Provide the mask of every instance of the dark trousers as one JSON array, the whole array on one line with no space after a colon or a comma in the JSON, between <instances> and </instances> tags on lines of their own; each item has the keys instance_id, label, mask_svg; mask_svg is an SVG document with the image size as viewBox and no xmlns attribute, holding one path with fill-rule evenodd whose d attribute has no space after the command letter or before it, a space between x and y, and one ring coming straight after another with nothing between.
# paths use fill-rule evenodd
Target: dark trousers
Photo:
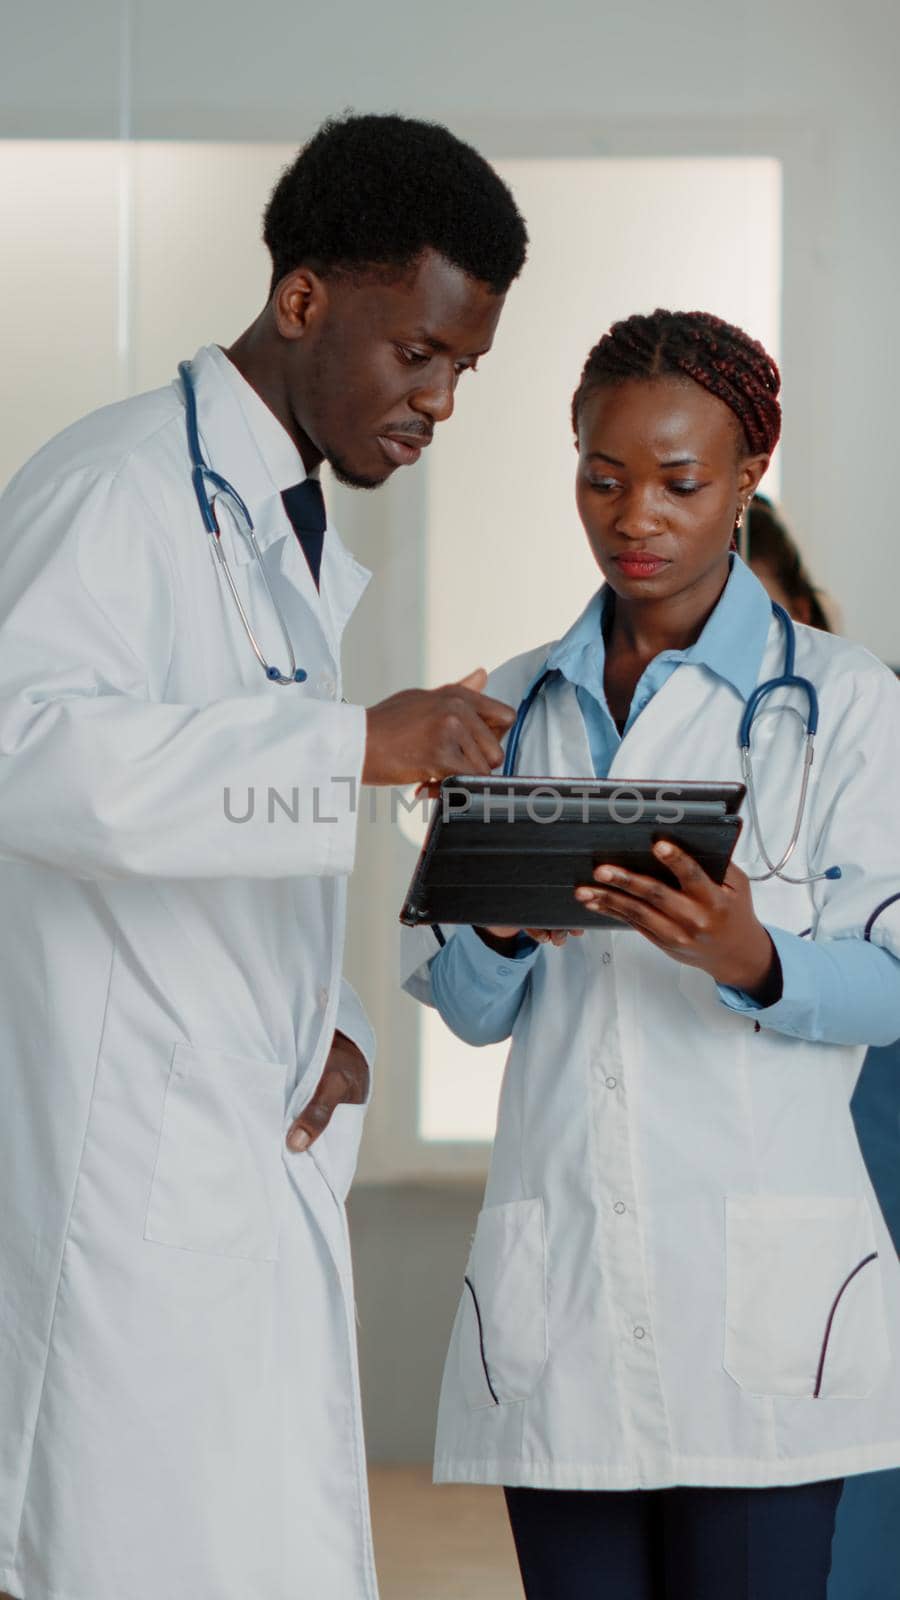
<instances>
[{"instance_id":1,"label":"dark trousers","mask_svg":"<svg viewBox=\"0 0 900 1600\"><path fill-rule=\"evenodd\" d=\"M825 1600L835 1516L844 1481L836 1480L794 1487L767 1489L676 1488L656 1491L606 1492L517 1488L504 1490L527 1600Z\"/></svg>"}]
</instances>

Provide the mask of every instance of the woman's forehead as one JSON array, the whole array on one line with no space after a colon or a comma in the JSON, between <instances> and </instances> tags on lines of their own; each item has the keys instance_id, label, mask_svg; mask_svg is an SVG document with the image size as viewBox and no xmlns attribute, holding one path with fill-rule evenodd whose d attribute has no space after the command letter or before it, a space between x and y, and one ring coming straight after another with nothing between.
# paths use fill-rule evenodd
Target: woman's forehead
<instances>
[{"instance_id":1,"label":"woman's forehead","mask_svg":"<svg viewBox=\"0 0 900 1600\"><path fill-rule=\"evenodd\" d=\"M740 433L739 423L726 403L689 378L664 376L648 379L628 379L599 387L586 398L581 414L579 433L582 450L604 452L611 458L625 459L618 453L623 449L652 451L656 456L673 454L699 459L733 452L735 436Z\"/></svg>"}]
</instances>

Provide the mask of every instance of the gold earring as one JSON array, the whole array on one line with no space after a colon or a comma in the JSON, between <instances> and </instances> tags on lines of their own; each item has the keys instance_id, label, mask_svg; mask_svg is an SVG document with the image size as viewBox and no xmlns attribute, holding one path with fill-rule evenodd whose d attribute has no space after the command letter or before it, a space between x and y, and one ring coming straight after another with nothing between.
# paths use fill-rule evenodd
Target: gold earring
<instances>
[{"instance_id":1,"label":"gold earring","mask_svg":"<svg viewBox=\"0 0 900 1600\"><path fill-rule=\"evenodd\" d=\"M735 532L739 531L743 525L746 508L746 504L741 502L738 507L738 514L735 523Z\"/></svg>"}]
</instances>

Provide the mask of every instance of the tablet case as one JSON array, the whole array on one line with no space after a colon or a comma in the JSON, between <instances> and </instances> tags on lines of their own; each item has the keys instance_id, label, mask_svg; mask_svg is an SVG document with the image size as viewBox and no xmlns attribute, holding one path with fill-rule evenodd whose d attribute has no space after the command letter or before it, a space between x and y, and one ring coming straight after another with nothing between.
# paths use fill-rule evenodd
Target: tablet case
<instances>
[{"instance_id":1,"label":"tablet case","mask_svg":"<svg viewBox=\"0 0 900 1600\"><path fill-rule=\"evenodd\" d=\"M426 838L399 918L404 924L460 924L550 928L621 926L620 922L591 912L573 897L575 886L592 883L593 868L603 863L615 864L678 886L673 874L652 854L652 844L665 837L692 855L715 882L722 883L743 822L737 813L746 793L742 784L652 781L455 777L443 781Z\"/></svg>"}]
</instances>

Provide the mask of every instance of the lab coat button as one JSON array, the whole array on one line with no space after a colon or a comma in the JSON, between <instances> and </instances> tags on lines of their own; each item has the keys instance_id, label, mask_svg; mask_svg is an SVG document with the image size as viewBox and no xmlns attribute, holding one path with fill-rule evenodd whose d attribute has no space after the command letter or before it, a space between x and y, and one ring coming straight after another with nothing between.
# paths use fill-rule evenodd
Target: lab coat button
<instances>
[{"instance_id":1,"label":"lab coat button","mask_svg":"<svg viewBox=\"0 0 900 1600\"><path fill-rule=\"evenodd\" d=\"M606 1087L611 1090L617 1088L617 1079L613 1076L609 1076L605 1079Z\"/></svg>"},{"instance_id":2,"label":"lab coat button","mask_svg":"<svg viewBox=\"0 0 900 1600\"><path fill-rule=\"evenodd\" d=\"M624 1214L626 1210L625 1204L621 1202L616 1202L613 1209L618 1215Z\"/></svg>"},{"instance_id":3,"label":"lab coat button","mask_svg":"<svg viewBox=\"0 0 900 1600\"><path fill-rule=\"evenodd\" d=\"M645 1337L646 1330L642 1326L638 1325L633 1330L634 1339L641 1340Z\"/></svg>"},{"instance_id":4,"label":"lab coat button","mask_svg":"<svg viewBox=\"0 0 900 1600\"><path fill-rule=\"evenodd\" d=\"M602 957L602 964L607 965L611 963L612 957L610 952L603 952Z\"/></svg>"}]
</instances>

